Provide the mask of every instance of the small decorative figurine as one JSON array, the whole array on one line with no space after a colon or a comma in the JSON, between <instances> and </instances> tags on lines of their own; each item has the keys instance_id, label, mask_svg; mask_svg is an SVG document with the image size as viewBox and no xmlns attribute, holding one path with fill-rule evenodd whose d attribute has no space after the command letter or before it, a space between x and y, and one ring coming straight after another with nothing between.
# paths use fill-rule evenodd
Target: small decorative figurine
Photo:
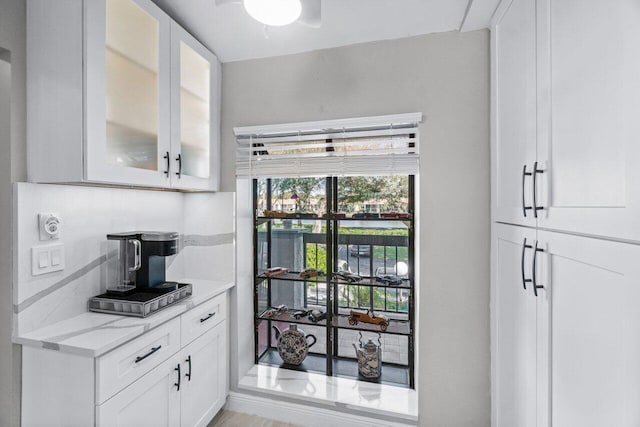
<instances>
[{"instance_id":1,"label":"small decorative figurine","mask_svg":"<svg viewBox=\"0 0 640 427\"><path fill-rule=\"evenodd\" d=\"M305 336L304 332L298 329L296 324L290 324L289 329L282 332L274 325L273 328L275 331L278 342L277 347L278 352L285 364L296 365L300 365L307 356L309 348L313 346L317 341L315 336L311 334ZM309 344L308 338L312 338L313 341Z\"/></svg>"},{"instance_id":2,"label":"small decorative figurine","mask_svg":"<svg viewBox=\"0 0 640 427\"><path fill-rule=\"evenodd\" d=\"M368 323L380 326L380 329L384 332L386 331L389 324L389 320L386 316L382 315L376 315L371 308L367 313L364 313L353 310L351 310L348 319L350 325L354 326L358 324L358 322Z\"/></svg>"},{"instance_id":3,"label":"small decorative figurine","mask_svg":"<svg viewBox=\"0 0 640 427\"><path fill-rule=\"evenodd\" d=\"M316 323L327 318L327 313L319 310L312 310L309 314L308 319L313 322Z\"/></svg>"},{"instance_id":4,"label":"small decorative figurine","mask_svg":"<svg viewBox=\"0 0 640 427\"><path fill-rule=\"evenodd\" d=\"M381 334L378 332L378 342L377 346L370 338L366 344L362 345L362 333L360 333L359 344L358 348L354 342L353 344L358 360L358 368L359 372L363 377L371 379L379 378L381 376L382 360L381 353L382 355L381 344Z\"/></svg>"}]
</instances>

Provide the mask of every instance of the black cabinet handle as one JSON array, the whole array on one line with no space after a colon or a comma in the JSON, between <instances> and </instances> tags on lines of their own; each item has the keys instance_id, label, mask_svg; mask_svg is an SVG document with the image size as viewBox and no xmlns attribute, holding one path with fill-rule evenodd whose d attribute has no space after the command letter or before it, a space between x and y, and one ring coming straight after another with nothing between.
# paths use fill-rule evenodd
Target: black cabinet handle
<instances>
[{"instance_id":1,"label":"black cabinet handle","mask_svg":"<svg viewBox=\"0 0 640 427\"><path fill-rule=\"evenodd\" d=\"M534 294L537 298L538 294L538 289L543 289L544 287L543 285L539 285L537 282L536 277L536 267L537 253L540 252L544 252L544 249L538 247L538 242L536 239L535 243L534 248L532 272L532 282Z\"/></svg>"},{"instance_id":2,"label":"black cabinet handle","mask_svg":"<svg viewBox=\"0 0 640 427\"><path fill-rule=\"evenodd\" d=\"M188 362L189 368L188 373L185 374L189 381L191 381L192 365L191 358L190 354L186 360L187 364Z\"/></svg>"},{"instance_id":3,"label":"black cabinet handle","mask_svg":"<svg viewBox=\"0 0 640 427\"><path fill-rule=\"evenodd\" d=\"M181 178L182 169L182 165L181 154L178 154L178 156L176 159L176 160L178 163L178 172L177 172L174 174L178 176L178 178Z\"/></svg>"},{"instance_id":4,"label":"black cabinet handle","mask_svg":"<svg viewBox=\"0 0 640 427\"><path fill-rule=\"evenodd\" d=\"M538 169L538 161L534 162L533 171L533 181L532 179L533 185L533 208L534 218L537 218L537 212L544 209L544 207L538 206L537 203L537 187L536 180L537 174L545 173L544 172L544 170Z\"/></svg>"},{"instance_id":5,"label":"black cabinet handle","mask_svg":"<svg viewBox=\"0 0 640 427\"><path fill-rule=\"evenodd\" d=\"M208 316L205 317L200 319L201 324L202 323L208 320L214 316L215 316L216 312L212 312L214 313L209 313Z\"/></svg>"},{"instance_id":6,"label":"black cabinet handle","mask_svg":"<svg viewBox=\"0 0 640 427\"><path fill-rule=\"evenodd\" d=\"M162 346L160 345L156 347L154 347L147 353L145 355L136 357L135 362L136 363L138 363L143 360L150 356L156 352L161 349Z\"/></svg>"},{"instance_id":7,"label":"black cabinet handle","mask_svg":"<svg viewBox=\"0 0 640 427\"><path fill-rule=\"evenodd\" d=\"M527 210L531 210L533 208L530 206L526 206L525 201L525 184L526 176L532 176L532 172L527 172L526 169L527 168L526 163L523 167L522 176L522 208L524 217L527 217Z\"/></svg>"},{"instance_id":8,"label":"black cabinet handle","mask_svg":"<svg viewBox=\"0 0 640 427\"><path fill-rule=\"evenodd\" d=\"M177 371L178 378L178 382L173 384L176 386L178 391L180 390L181 378L181 371L180 364L177 364L177 367L173 369L175 370L173 371Z\"/></svg>"},{"instance_id":9,"label":"black cabinet handle","mask_svg":"<svg viewBox=\"0 0 640 427\"><path fill-rule=\"evenodd\" d=\"M170 167L170 156L168 150L163 157L165 160L166 158L166 169L164 172L164 174L168 177L169 177Z\"/></svg>"},{"instance_id":10,"label":"black cabinet handle","mask_svg":"<svg viewBox=\"0 0 640 427\"><path fill-rule=\"evenodd\" d=\"M521 270L522 282L524 290L526 290L526 283L532 282L532 279L526 279L525 276L525 253L526 249L531 249L532 247L533 246L527 244L527 240L528 239L524 238L523 247L522 245L521 264Z\"/></svg>"}]
</instances>

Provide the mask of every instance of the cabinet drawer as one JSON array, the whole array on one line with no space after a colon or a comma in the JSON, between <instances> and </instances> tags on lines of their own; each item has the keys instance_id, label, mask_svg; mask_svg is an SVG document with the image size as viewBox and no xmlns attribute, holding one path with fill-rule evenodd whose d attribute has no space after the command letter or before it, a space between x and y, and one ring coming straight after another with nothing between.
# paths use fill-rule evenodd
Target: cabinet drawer
<instances>
[{"instance_id":1,"label":"cabinet drawer","mask_svg":"<svg viewBox=\"0 0 640 427\"><path fill-rule=\"evenodd\" d=\"M194 308L181 316L182 321L181 332L182 346L185 346L193 340L209 330L226 318L227 303L226 302L226 293L224 293Z\"/></svg>"},{"instance_id":2,"label":"cabinet drawer","mask_svg":"<svg viewBox=\"0 0 640 427\"><path fill-rule=\"evenodd\" d=\"M120 347L96 360L96 391L97 403L100 404L148 372L168 358L180 350L180 319L177 318Z\"/></svg>"}]
</instances>

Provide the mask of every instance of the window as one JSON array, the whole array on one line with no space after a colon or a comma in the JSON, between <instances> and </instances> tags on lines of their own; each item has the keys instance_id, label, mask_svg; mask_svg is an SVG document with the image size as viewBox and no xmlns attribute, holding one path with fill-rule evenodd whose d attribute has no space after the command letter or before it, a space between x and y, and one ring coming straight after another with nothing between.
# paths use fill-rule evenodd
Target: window
<instances>
[{"instance_id":1,"label":"window","mask_svg":"<svg viewBox=\"0 0 640 427\"><path fill-rule=\"evenodd\" d=\"M340 376L358 377L357 356L352 344L358 346L370 339L382 347L382 378L373 380L410 387L414 387L414 306L413 265L414 261L413 192L414 177L407 175L377 176L279 178L254 179L255 234L255 275L256 363L261 363ZM277 333L287 329L290 324L295 324L307 334L313 335L316 341L300 366L285 365L277 350ZM389 322L384 333L378 324L359 322L351 325L352 312L388 317ZM265 277L263 272L272 267L285 267L290 273L281 276ZM310 268L320 270L323 275L306 280L300 279L299 272ZM347 272L359 275L362 279L351 283L336 276L336 272ZM316 322L307 312L312 309L328 317ZM383 278L401 280L400 284L384 282Z\"/></svg>"},{"instance_id":2,"label":"window","mask_svg":"<svg viewBox=\"0 0 640 427\"><path fill-rule=\"evenodd\" d=\"M358 349L369 340L382 349L382 376L371 380L414 388L414 321L415 317L414 256L414 176L419 170L419 141L418 126L422 119L421 112L396 115L238 128L233 129L237 138L236 173L239 178L253 179L254 235L254 264L255 362L346 377L359 378ZM302 363L284 363L288 356L277 351L278 336L292 325L304 330L309 347L309 353ZM322 271L318 277L301 278L300 272L310 268ZM276 267L287 268L287 273L273 274L267 270Z\"/></svg>"}]
</instances>

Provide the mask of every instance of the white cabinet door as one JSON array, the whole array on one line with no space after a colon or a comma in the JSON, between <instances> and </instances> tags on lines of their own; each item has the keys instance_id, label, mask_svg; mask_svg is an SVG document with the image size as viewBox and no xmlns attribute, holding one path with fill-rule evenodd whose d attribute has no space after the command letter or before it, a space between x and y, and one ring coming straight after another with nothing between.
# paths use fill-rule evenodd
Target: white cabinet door
<instances>
[{"instance_id":1,"label":"white cabinet door","mask_svg":"<svg viewBox=\"0 0 640 427\"><path fill-rule=\"evenodd\" d=\"M492 252L493 259L492 296L492 388L493 404L492 413L493 427L536 427L536 365L537 361L536 326L536 300L531 285L533 245L536 237L536 231L528 228L494 224Z\"/></svg>"},{"instance_id":2,"label":"white cabinet door","mask_svg":"<svg viewBox=\"0 0 640 427\"><path fill-rule=\"evenodd\" d=\"M180 26L172 21L171 34L171 153L172 163L171 184L173 188L208 190L218 190L219 171L220 71L220 64L215 56Z\"/></svg>"},{"instance_id":3,"label":"white cabinet door","mask_svg":"<svg viewBox=\"0 0 640 427\"><path fill-rule=\"evenodd\" d=\"M545 252L539 255L538 266L540 274L539 284L545 287L540 294L547 307L548 315L540 319L539 328L546 335L550 350L546 372L548 385L542 383L538 386L548 393L551 412L550 421L552 426L569 426L594 427L607 426L628 427L640 425L640 318L638 303L640 299L640 246L596 239L539 231L537 236Z\"/></svg>"},{"instance_id":4,"label":"white cabinet door","mask_svg":"<svg viewBox=\"0 0 640 427\"><path fill-rule=\"evenodd\" d=\"M181 351L181 362L184 367L181 392L181 427L205 427L225 403L227 382L226 355L228 351L226 343L226 322L223 322L197 339Z\"/></svg>"},{"instance_id":5,"label":"white cabinet door","mask_svg":"<svg viewBox=\"0 0 640 427\"><path fill-rule=\"evenodd\" d=\"M538 30L540 93L538 160L546 164L546 172L539 176L540 204L547 207L537 225L548 228L636 240L640 240L640 123L638 116L640 105L640 10L637 0L584 1L580 0L540 0Z\"/></svg>"},{"instance_id":6,"label":"white cabinet door","mask_svg":"<svg viewBox=\"0 0 640 427\"><path fill-rule=\"evenodd\" d=\"M536 57L535 0L514 0L492 32L493 106L493 125L492 176L493 219L497 221L527 225L536 225L531 207L532 169L536 154Z\"/></svg>"},{"instance_id":7,"label":"white cabinet door","mask_svg":"<svg viewBox=\"0 0 640 427\"><path fill-rule=\"evenodd\" d=\"M97 406L96 419L96 425L106 427L174 427L180 425L180 394L184 383L180 383L180 391L178 391L178 381L184 381L178 368L180 361L175 355L101 405ZM185 366L181 365L179 369L183 370Z\"/></svg>"},{"instance_id":8,"label":"white cabinet door","mask_svg":"<svg viewBox=\"0 0 640 427\"><path fill-rule=\"evenodd\" d=\"M170 18L149 0L93 0L85 2L85 124L85 181L130 184L148 186L170 186L168 165L170 155Z\"/></svg>"}]
</instances>

